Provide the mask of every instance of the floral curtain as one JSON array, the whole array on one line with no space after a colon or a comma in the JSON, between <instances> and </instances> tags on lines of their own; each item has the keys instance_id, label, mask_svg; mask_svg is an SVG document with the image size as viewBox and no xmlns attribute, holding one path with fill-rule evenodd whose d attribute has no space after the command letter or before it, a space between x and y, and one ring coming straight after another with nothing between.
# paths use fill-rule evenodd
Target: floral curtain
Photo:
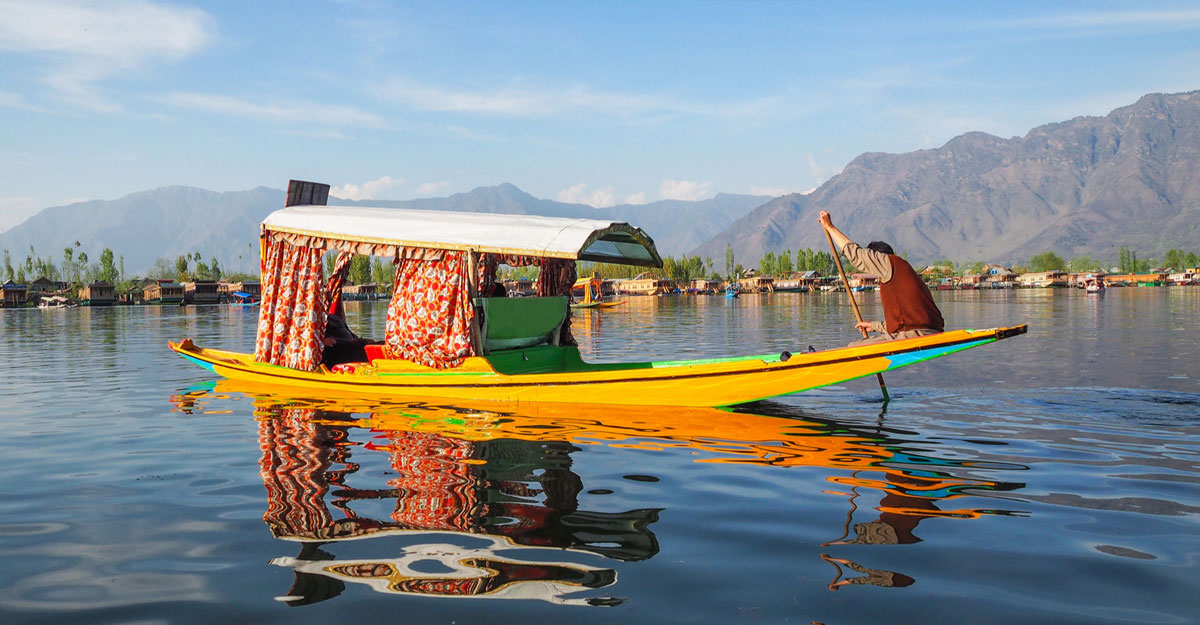
<instances>
[{"instance_id":1,"label":"floral curtain","mask_svg":"<svg viewBox=\"0 0 1200 625\"><path fill-rule=\"evenodd\" d=\"M427 250L409 252L406 248L398 260L399 264L387 317L385 335L385 351L389 357L403 359L439 369L459 366L466 357L474 354L471 335L474 307L470 299L469 260L466 252L439 252Z\"/></svg>"},{"instance_id":2,"label":"floral curtain","mask_svg":"<svg viewBox=\"0 0 1200 625\"><path fill-rule=\"evenodd\" d=\"M347 275L350 263L356 254L341 250L336 258L334 266L325 289L325 309L328 314L336 314L340 308L342 296L342 286Z\"/></svg>"},{"instance_id":3,"label":"floral curtain","mask_svg":"<svg viewBox=\"0 0 1200 625\"><path fill-rule=\"evenodd\" d=\"M535 286L536 294L541 297L550 296L570 296L571 289L577 278L576 263L572 259L540 258L537 263L540 269ZM568 305L565 318L561 328L559 340L559 345L573 345L577 344L571 332L571 310Z\"/></svg>"},{"instance_id":4,"label":"floral curtain","mask_svg":"<svg viewBox=\"0 0 1200 625\"><path fill-rule=\"evenodd\" d=\"M324 282L322 260L324 250L292 245L286 242L265 238L266 248L263 253L262 295L254 360L260 362L283 366L304 371L313 371L319 366L322 355L322 340L324 332L324 304L321 292Z\"/></svg>"}]
</instances>

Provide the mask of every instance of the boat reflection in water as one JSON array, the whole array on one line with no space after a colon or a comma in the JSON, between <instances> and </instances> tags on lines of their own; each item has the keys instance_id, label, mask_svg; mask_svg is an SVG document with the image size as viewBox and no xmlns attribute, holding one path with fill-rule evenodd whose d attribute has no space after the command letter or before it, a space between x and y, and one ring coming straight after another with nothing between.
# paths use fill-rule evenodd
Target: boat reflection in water
<instances>
[{"instance_id":1,"label":"boat reflection in water","mask_svg":"<svg viewBox=\"0 0 1200 625\"><path fill-rule=\"evenodd\" d=\"M525 561L503 557L503 552L520 546L523 556L533 553L527 548L554 550L553 557L561 557L563 549L627 561L652 557L659 548L648 526L657 520L657 509L640 509L616 514L577 509L582 482L572 470L570 453L578 449L565 441L475 440L399 427L369 427L374 436L364 443L351 439L366 424L347 412L291 407L262 398L255 401L260 415L261 472L270 500L264 519L276 538L306 542L299 557L273 559L274 564L294 568L298 579L286 601L307 603L340 593L343 582L362 582L381 592L440 596L539 599L555 603L603 603L607 598L568 598L567 594L608 586L617 581L614 570L561 561ZM406 548L397 558L337 561L313 547L320 543L387 535L401 534L433 541ZM347 483L360 469L350 456L355 448L386 455L393 477L380 489L354 487ZM392 508L385 519L363 516L355 506L383 500ZM446 533L482 538L480 546L445 543ZM440 562L440 572L418 571L419 563ZM329 578L333 583L311 578L315 575Z\"/></svg>"},{"instance_id":2,"label":"boat reflection in water","mask_svg":"<svg viewBox=\"0 0 1200 625\"><path fill-rule=\"evenodd\" d=\"M271 563L295 570L295 584L281 600L298 606L337 597L349 582L366 584L379 592L446 597L537 599L561 604L614 605L622 600L596 591L617 583L617 571L583 562L635 562L656 556L660 547L652 529L662 505L611 513L579 509L584 480L572 468L572 455L584 445L604 444L642 450L684 449L699 452L697 462L831 468L827 480L850 490L824 492L848 498L849 508L841 536L821 546L907 544L921 541L913 531L925 518L969 518L1018 512L946 506L958 497L1018 489L1024 485L969 477L975 464L911 454L881 428L852 427L768 403L728 409L533 404L456 406L436 402L294 397L292 390L225 381L200 386L171 398L179 411L202 412L216 399L238 394L252 398L259 421L260 471L269 496L265 521L275 538L303 543L298 556L275 558ZM829 589L858 584L899 587L914 581L902 573L870 568L847 559L820 554L838 569ZM330 552L340 542L383 536L403 536L407 544L398 556L340 560ZM882 492L877 519L855 523L856 500L863 490ZM373 475L383 478L378 488L349 485L354 479L369 480ZM987 463L986 469L1023 469ZM844 568L862 575L843 579ZM382 471L362 468L383 462Z\"/></svg>"}]
</instances>

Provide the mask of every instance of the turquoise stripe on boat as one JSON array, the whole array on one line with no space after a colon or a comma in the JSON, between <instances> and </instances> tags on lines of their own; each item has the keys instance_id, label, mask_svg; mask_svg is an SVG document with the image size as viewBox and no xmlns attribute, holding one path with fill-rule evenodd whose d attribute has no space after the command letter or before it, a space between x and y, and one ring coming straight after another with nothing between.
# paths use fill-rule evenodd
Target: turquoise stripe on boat
<instances>
[{"instance_id":1,"label":"turquoise stripe on boat","mask_svg":"<svg viewBox=\"0 0 1200 625\"><path fill-rule=\"evenodd\" d=\"M198 359L187 354L182 352L177 352L186 359L201 367L205 368L211 372L216 373L215 370L214 365L208 362Z\"/></svg>"},{"instance_id":2,"label":"turquoise stripe on boat","mask_svg":"<svg viewBox=\"0 0 1200 625\"><path fill-rule=\"evenodd\" d=\"M887 370L894 369L916 363L921 362L995 341L994 337L977 341L950 346L893 355L888 357L889 363Z\"/></svg>"}]
</instances>

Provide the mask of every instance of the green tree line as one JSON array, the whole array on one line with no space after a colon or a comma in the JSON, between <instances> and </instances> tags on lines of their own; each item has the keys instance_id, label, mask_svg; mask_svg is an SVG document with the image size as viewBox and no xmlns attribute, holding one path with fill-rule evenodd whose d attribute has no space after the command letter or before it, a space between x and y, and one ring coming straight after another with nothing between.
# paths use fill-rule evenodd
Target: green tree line
<instances>
[{"instance_id":1,"label":"green tree line","mask_svg":"<svg viewBox=\"0 0 1200 625\"><path fill-rule=\"evenodd\" d=\"M3 279L25 284L40 277L79 286L102 279L124 291L143 277L126 275L124 257L107 248L102 249L96 261L92 260L78 241L63 249L59 261L52 255L39 256L32 245L22 260L16 260L7 248L3 252ZM631 278L648 270L652 276L683 282L701 278L718 279L736 279L744 275L745 269L737 262L732 247L727 245L724 275L716 270L712 257L686 256L664 256L662 269L605 263L579 262L577 268L580 276L596 274L605 279ZM1159 265L1154 258L1140 258L1135 250L1121 245L1115 263L1102 262L1087 256L1079 256L1068 261L1050 250L1033 256L1026 265L1016 265L1011 268L1016 272L1033 271L1038 272L1059 270L1077 272L1100 271L1114 267L1121 273L1145 273ZM215 256L205 261L199 252L191 252L172 259L158 258L144 278L171 278L181 282L197 279L253 280L257 275L227 272ZM808 249L798 250L794 253L789 249L782 252L767 252L759 261L759 273L769 276L786 276L795 272L814 271L821 275L833 275L836 271L832 253ZM392 284L394 273L392 259L357 255L351 262L347 278L350 284ZM1178 270L1200 267L1200 254L1171 248L1165 255L1161 265ZM985 263L981 261L960 264L944 259L929 264L949 276L982 272ZM537 271L535 267L502 267L500 278L535 278ZM326 255L327 271L331 270L336 254ZM855 270L846 263L847 272Z\"/></svg>"},{"instance_id":2,"label":"green tree line","mask_svg":"<svg viewBox=\"0 0 1200 625\"><path fill-rule=\"evenodd\" d=\"M169 278L181 282L197 279L219 280L225 278L236 280L257 279L254 275L243 273L227 273L215 257L205 261L197 251L182 255L173 260L159 257L145 276L131 276L126 273L124 255L118 255L110 248L102 248L96 261L91 260L79 241L63 249L60 260L56 261L53 255L39 256L32 245L23 261L15 262L9 249L3 249L2 279L24 284L42 278L57 282L67 283L69 287L75 289L97 281L103 281L115 286L120 293L127 290L140 280Z\"/></svg>"}]
</instances>

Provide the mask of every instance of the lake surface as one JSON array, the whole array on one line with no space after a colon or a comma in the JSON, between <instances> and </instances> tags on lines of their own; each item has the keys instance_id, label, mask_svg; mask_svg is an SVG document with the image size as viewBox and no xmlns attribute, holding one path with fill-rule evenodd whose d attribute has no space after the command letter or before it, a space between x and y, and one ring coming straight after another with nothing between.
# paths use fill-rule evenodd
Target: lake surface
<instances>
[{"instance_id":1,"label":"lake surface","mask_svg":"<svg viewBox=\"0 0 1200 625\"><path fill-rule=\"evenodd\" d=\"M729 410L586 406L574 408L409 401L333 401L223 382L169 352L165 342L191 336L202 346L251 351L257 310L215 306L0 311L0 413L6 437L0 448L0 623L530 623L542 621L580 623L1192 623L1200 606L1200 287L1111 289L1099 298L1074 291L937 292L949 328L1029 324L1028 334L885 374L893 400L884 409L873 377ZM685 358L830 348L855 338L845 294L776 294L771 296L634 298L615 310L575 312L573 328L587 359L606 361ZM362 334L382 334L384 303L349 303L348 320ZM865 317L879 317L877 294L861 298Z\"/></svg>"}]
</instances>

